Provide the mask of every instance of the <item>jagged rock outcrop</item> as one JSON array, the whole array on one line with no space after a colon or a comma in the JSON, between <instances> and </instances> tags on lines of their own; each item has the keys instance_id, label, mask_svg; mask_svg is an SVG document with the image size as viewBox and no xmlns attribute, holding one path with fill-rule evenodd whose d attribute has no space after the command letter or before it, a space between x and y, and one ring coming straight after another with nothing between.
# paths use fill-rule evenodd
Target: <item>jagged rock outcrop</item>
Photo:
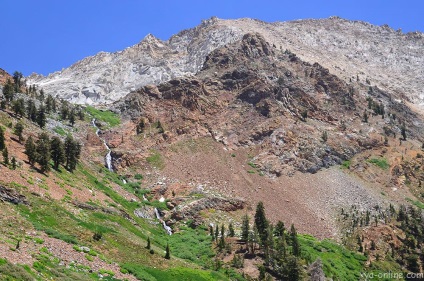
<instances>
[{"instance_id":1,"label":"jagged rock outcrop","mask_svg":"<svg viewBox=\"0 0 424 281\"><path fill-rule=\"evenodd\" d=\"M6 187L0 185L0 201L7 202L9 202L13 204L23 204L28 205L28 202L25 196L19 193L15 190L10 188L6 188Z\"/></svg>"},{"instance_id":2,"label":"jagged rock outcrop","mask_svg":"<svg viewBox=\"0 0 424 281\"><path fill-rule=\"evenodd\" d=\"M423 84L424 76L424 35L418 32L404 34L400 31L395 31L386 25L376 26L365 22L344 20L337 17L325 19L268 23L250 19L224 20L213 18L204 21L197 27L180 32L165 42L149 34L139 43L122 51L114 53L102 52L94 56L86 58L68 68L45 77L38 75L31 75L28 79L28 84L36 84L47 92L77 103L89 103L96 104L112 102L141 87L150 84L158 84L182 76L196 73L201 69L206 58L213 50L239 40L247 33L261 33L270 45L282 50L289 49L303 60L312 64L316 62L346 81L358 79L363 82L367 81L385 90L396 94L398 98L406 99L419 104L424 104ZM273 50L268 46L262 46L261 52L266 53ZM248 48L242 51L253 56L262 55L253 53Z\"/></svg>"}]
</instances>

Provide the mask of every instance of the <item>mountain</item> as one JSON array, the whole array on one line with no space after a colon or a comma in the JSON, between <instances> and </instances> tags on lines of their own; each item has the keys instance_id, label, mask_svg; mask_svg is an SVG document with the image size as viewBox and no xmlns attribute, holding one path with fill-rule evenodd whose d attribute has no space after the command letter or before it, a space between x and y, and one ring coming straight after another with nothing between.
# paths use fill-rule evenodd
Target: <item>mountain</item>
<instances>
[{"instance_id":1,"label":"mountain","mask_svg":"<svg viewBox=\"0 0 424 281\"><path fill-rule=\"evenodd\" d=\"M406 100L420 105L424 104L424 95L422 89L424 73L424 37L422 33L416 32L404 34L400 30L396 31L387 26L376 26L365 22L345 20L337 17L315 20L303 20L268 23L251 19L223 20L214 17L204 21L197 27L180 32L165 42L149 34L139 43L122 51L111 53L102 52L82 60L64 70L51 74L46 77L34 74L28 77L28 84L36 84L47 92L76 103L99 104L113 102L144 85L161 83L180 76L194 74L200 70L207 55L217 48L241 39L244 34L259 32L271 44L282 50L290 50L303 60L312 64L316 62L346 81L359 79L370 83L395 94L397 98Z\"/></svg>"},{"instance_id":2,"label":"mountain","mask_svg":"<svg viewBox=\"0 0 424 281\"><path fill-rule=\"evenodd\" d=\"M10 84L4 94L0 94L0 206L3 218L0 222L0 280L17 280L360 280L393 272L403 276L408 272L422 273L424 266L422 251L424 244L424 116L419 98L420 65L414 66L410 61L420 61L421 47L411 48L422 40L420 33L404 34L390 29L333 17L325 20L305 20L286 23L268 23L247 19L229 21L213 18L166 41L148 35L141 43L116 54L101 53L47 78L31 76L43 82L38 88ZM74 102L108 103L82 106L65 101L64 97ZM392 64L380 72L376 68L385 59ZM387 43L396 51L396 56L388 56ZM352 47L364 52L350 57ZM108 89L113 95L107 98L99 92ZM373 47L363 47L376 38ZM55 99L46 94L60 93ZM398 45L402 39L409 48ZM407 68L410 74L399 73ZM410 60L408 66L401 58Z\"/></svg>"}]
</instances>

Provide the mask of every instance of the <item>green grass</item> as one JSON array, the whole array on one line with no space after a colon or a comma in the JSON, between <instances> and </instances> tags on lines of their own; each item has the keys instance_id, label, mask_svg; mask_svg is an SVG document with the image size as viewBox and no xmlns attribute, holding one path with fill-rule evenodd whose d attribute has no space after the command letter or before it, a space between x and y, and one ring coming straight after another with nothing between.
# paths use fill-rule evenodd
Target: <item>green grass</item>
<instances>
[{"instance_id":1,"label":"green grass","mask_svg":"<svg viewBox=\"0 0 424 281\"><path fill-rule=\"evenodd\" d=\"M229 280L222 273L210 271L194 269L182 267L176 267L163 270L158 269L144 266L136 264L127 263L122 265L122 268L134 275L140 280L151 281L158 281L163 280L172 281L191 280L202 281Z\"/></svg>"},{"instance_id":2,"label":"green grass","mask_svg":"<svg viewBox=\"0 0 424 281\"><path fill-rule=\"evenodd\" d=\"M97 109L91 106L86 106L86 111L97 120L109 124L110 127L113 127L119 125L121 121L119 115L109 110L105 111Z\"/></svg>"},{"instance_id":3,"label":"green grass","mask_svg":"<svg viewBox=\"0 0 424 281\"><path fill-rule=\"evenodd\" d=\"M342 162L341 167L343 169L349 169L351 164L351 161L350 160L346 160Z\"/></svg>"},{"instance_id":4,"label":"green grass","mask_svg":"<svg viewBox=\"0 0 424 281\"><path fill-rule=\"evenodd\" d=\"M299 235L299 241L301 245L302 255L310 262L315 261L318 257L322 260L324 272L327 278L333 278L333 280L360 280L360 272L364 271L364 265L367 258L362 255L353 252L329 240L324 240L320 241L313 237L308 235Z\"/></svg>"},{"instance_id":5,"label":"green grass","mask_svg":"<svg viewBox=\"0 0 424 281\"><path fill-rule=\"evenodd\" d=\"M53 131L62 136L68 135L67 134L67 133L62 127L58 126L56 126L53 130Z\"/></svg>"},{"instance_id":6,"label":"green grass","mask_svg":"<svg viewBox=\"0 0 424 281\"><path fill-rule=\"evenodd\" d=\"M421 202L417 200L413 200L410 198L406 198L407 201L412 204L421 209L424 209L424 204Z\"/></svg>"},{"instance_id":7,"label":"green grass","mask_svg":"<svg viewBox=\"0 0 424 281\"><path fill-rule=\"evenodd\" d=\"M151 165L154 167L159 169L163 169L164 167L164 161L160 153L156 151L154 151L150 156L146 158L146 161Z\"/></svg>"},{"instance_id":8,"label":"green grass","mask_svg":"<svg viewBox=\"0 0 424 281\"><path fill-rule=\"evenodd\" d=\"M386 162L388 161L384 158L370 158L372 159L368 159L367 162L371 163L385 170L389 168L391 166Z\"/></svg>"}]
</instances>

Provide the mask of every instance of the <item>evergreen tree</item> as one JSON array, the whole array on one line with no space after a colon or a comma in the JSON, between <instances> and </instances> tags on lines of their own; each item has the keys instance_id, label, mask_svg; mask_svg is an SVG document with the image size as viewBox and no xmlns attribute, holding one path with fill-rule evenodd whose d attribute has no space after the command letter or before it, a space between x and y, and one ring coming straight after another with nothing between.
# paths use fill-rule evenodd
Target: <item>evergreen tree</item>
<instances>
[{"instance_id":1,"label":"evergreen tree","mask_svg":"<svg viewBox=\"0 0 424 281\"><path fill-rule=\"evenodd\" d=\"M278 237L280 237L284 235L285 227L284 223L282 221L278 221L275 227L274 231L274 235Z\"/></svg>"},{"instance_id":2,"label":"evergreen tree","mask_svg":"<svg viewBox=\"0 0 424 281\"><path fill-rule=\"evenodd\" d=\"M166 250L165 259L170 259L170 250L169 245L167 242Z\"/></svg>"},{"instance_id":3,"label":"evergreen tree","mask_svg":"<svg viewBox=\"0 0 424 281\"><path fill-rule=\"evenodd\" d=\"M147 242L146 250L147 249L149 249L150 251L151 247L151 244L150 237L148 237Z\"/></svg>"},{"instance_id":4,"label":"evergreen tree","mask_svg":"<svg viewBox=\"0 0 424 281\"><path fill-rule=\"evenodd\" d=\"M15 170L17 166L17 162L15 157L13 156L11 160L12 169Z\"/></svg>"},{"instance_id":5,"label":"evergreen tree","mask_svg":"<svg viewBox=\"0 0 424 281\"><path fill-rule=\"evenodd\" d=\"M300 249L300 245L298 239L296 230L293 224L291 226L290 235L292 246L292 252L294 256L299 257L301 252Z\"/></svg>"},{"instance_id":6,"label":"evergreen tree","mask_svg":"<svg viewBox=\"0 0 424 281\"><path fill-rule=\"evenodd\" d=\"M0 127L0 150L3 150L5 147L5 140L4 131L1 125Z\"/></svg>"},{"instance_id":7,"label":"evergreen tree","mask_svg":"<svg viewBox=\"0 0 424 281\"><path fill-rule=\"evenodd\" d=\"M50 143L50 147L51 157L53 161L54 165L54 169L56 170L58 169L60 164L64 162L65 158L64 151L64 146L62 142L59 137L55 136L56 137L53 137Z\"/></svg>"},{"instance_id":8,"label":"evergreen tree","mask_svg":"<svg viewBox=\"0 0 424 281\"><path fill-rule=\"evenodd\" d=\"M37 156L36 153L36 147L34 142L32 136L29 136L25 144L25 153L28 157L28 160L31 165L35 165L34 164L36 161Z\"/></svg>"},{"instance_id":9,"label":"evergreen tree","mask_svg":"<svg viewBox=\"0 0 424 281\"><path fill-rule=\"evenodd\" d=\"M405 122L403 122L401 128L401 134L404 141L406 141L406 129Z\"/></svg>"},{"instance_id":10,"label":"evergreen tree","mask_svg":"<svg viewBox=\"0 0 424 281\"><path fill-rule=\"evenodd\" d=\"M259 202L257 205L256 209L255 218L255 225L258 231L259 237L262 245L264 245L265 241L267 240L268 234L267 229L268 231L268 222L266 218L263 202Z\"/></svg>"},{"instance_id":11,"label":"evergreen tree","mask_svg":"<svg viewBox=\"0 0 424 281\"><path fill-rule=\"evenodd\" d=\"M20 72L16 71L13 73L13 77L15 86L15 90L16 92L20 92L20 88L22 85L22 81L21 81L23 77L23 74Z\"/></svg>"},{"instance_id":12,"label":"evergreen tree","mask_svg":"<svg viewBox=\"0 0 424 281\"><path fill-rule=\"evenodd\" d=\"M13 100L15 91L14 86L11 80L9 78L3 88L3 94L7 102L11 102Z\"/></svg>"},{"instance_id":13,"label":"evergreen tree","mask_svg":"<svg viewBox=\"0 0 424 281\"><path fill-rule=\"evenodd\" d=\"M219 248L221 249L225 248L225 228L223 223L221 226L221 234L219 242Z\"/></svg>"},{"instance_id":14,"label":"evergreen tree","mask_svg":"<svg viewBox=\"0 0 424 281\"><path fill-rule=\"evenodd\" d=\"M0 103L0 109L5 110L6 108L6 100L1 100Z\"/></svg>"},{"instance_id":15,"label":"evergreen tree","mask_svg":"<svg viewBox=\"0 0 424 281\"><path fill-rule=\"evenodd\" d=\"M49 94L46 99L46 111L48 114L52 111L53 107L53 97Z\"/></svg>"},{"instance_id":16,"label":"evergreen tree","mask_svg":"<svg viewBox=\"0 0 424 281\"><path fill-rule=\"evenodd\" d=\"M241 232L241 240L245 242L249 241L248 240L249 234L249 218L247 214L246 213L243 217L242 221Z\"/></svg>"},{"instance_id":17,"label":"evergreen tree","mask_svg":"<svg viewBox=\"0 0 424 281\"><path fill-rule=\"evenodd\" d=\"M43 103L44 102L45 94L43 89L40 90L39 98L38 96L39 101Z\"/></svg>"},{"instance_id":18,"label":"evergreen tree","mask_svg":"<svg viewBox=\"0 0 424 281\"><path fill-rule=\"evenodd\" d=\"M61 107L60 112L61 118L62 120L66 120L68 116L69 112L69 107L67 102L65 101L63 101Z\"/></svg>"},{"instance_id":19,"label":"evergreen tree","mask_svg":"<svg viewBox=\"0 0 424 281\"><path fill-rule=\"evenodd\" d=\"M219 234L219 230L218 225L216 225L215 232L215 242L218 243Z\"/></svg>"},{"instance_id":20,"label":"evergreen tree","mask_svg":"<svg viewBox=\"0 0 424 281\"><path fill-rule=\"evenodd\" d=\"M36 160L39 165L42 172L46 172L50 170L49 162L51 158L50 149L50 141L49 137L47 133L43 132L38 136L38 140L36 142L36 149L37 155Z\"/></svg>"},{"instance_id":21,"label":"evergreen tree","mask_svg":"<svg viewBox=\"0 0 424 281\"><path fill-rule=\"evenodd\" d=\"M3 152L2 150L3 160L4 165L8 165L9 164L8 151L7 147L4 147Z\"/></svg>"},{"instance_id":22,"label":"evergreen tree","mask_svg":"<svg viewBox=\"0 0 424 281\"><path fill-rule=\"evenodd\" d=\"M234 237L235 235L234 227L233 226L232 222L230 222L229 227L229 231L228 236L230 237Z\"/></svg>"},{"instance_id":23,"label":"evergreen tree","mask_svg":"<svg viewBox=\"0 0 424 281\"><path fill-rule=\"evenodd\" d=\"M22 123L23 122L17 122L14 128L14 134L19 137L18 138L20 143L24 140L22 133L23 133L24 127Z\"/></svg>"},{"instance_id":24,"label":"evergreen tree","mask_svg":"<svg viewBox=\"0 0 424 281\"><path fill-rule=\"evenodd\" d=\"M45 109L43 105L40 105L40 106L37 113L37 120L36 118L37 124L41 127L39 128L44 128L46 123L46 116Z\"/></svg>"},{"instance_id":25,"label":"evergreen tree","mask_svg":"<svg viewBox=\"0 0 424 281\"><path fill-rule=\"evenodd\" d=\"M36 121L37 115L37 110L35 105L33 101L30 98L27 103L27 115L28 119L34 122Z\"/></svg>"},{"instance_id":26,"label":"evergreen tree","mask_svg":"<svg viewBox=\"0 0 424 281\"><path fill-rule=\"evenodd\" d=\"M22 117L25 113L25 107L24 100L22 99L18 99L13 102L12 109L17 117Z\"/></svg>"},{"instance_id":27,"label":"evergreen tree","mask_svg":"<svg viewBox=\"0 0 424 281\"><path fill-rule=\"evenodd\" d=\"M211 236L213 242L215 239L215 237L213 227L211 224L209 227L210 232L210 236Z\"/></svg>"},{"instance_id":28,"label":"evergreen tree","mask_svg":"<svg viewBox=\"0 0 424 281\"><path fill-rule=\"evenodd\" d=\"M72 126L74 126L75 122L75 109L72 109L69 114L69 117L68 118L71 125Z\"/></svg>"},{"instance_id":29,"label":"evergreen tree","mask_svg":"<svg viewBox=\"0 0 424 281\"><path fill-rule=\"evenodd\" d=\"M81 151L81 146L78 142L73 139L71 135L68 135L65 140L64 146L65 150L66 168L67 169L72 172L76 167Z\"/></svg>"}]
</instances>

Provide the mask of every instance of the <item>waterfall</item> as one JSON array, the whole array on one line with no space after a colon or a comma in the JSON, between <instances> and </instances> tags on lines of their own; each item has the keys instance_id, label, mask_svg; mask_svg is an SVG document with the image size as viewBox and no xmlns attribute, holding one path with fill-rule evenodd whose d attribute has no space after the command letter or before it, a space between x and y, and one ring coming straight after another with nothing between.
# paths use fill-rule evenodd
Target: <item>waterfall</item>
<instances>
[{"instance_id":1,"label":"waterfall","mask_svg":"<svg viewBox=\"0 0 424 281\"><path fill-rule=\"evenodd\" d=\"M171 227L167 226L165 222L165 221L162 220L158 211L157 208L154 208L155 214L157 219L162 223L163 227L167 232L170 235L172 235L172 231Z\"/></svg>"},{"instance_id":2,"label":"waterfall","mask_svg":"<svg viewBox=\"0 0 424 281\"><path fill-rule=\"evenodd\" d=\"M105 139L101 139L102 140L105 147L108 151L105 157L105 161L106 167L107 167L109 171L113 172L112 163L112 161L111 150L107 144ZM92 120L92 124L97 130L96 129L96 134L100 139L99 133L100 133L100 129L97 126L95 122L96 119L94 117Z\"/></svg>"}]
</instances>

